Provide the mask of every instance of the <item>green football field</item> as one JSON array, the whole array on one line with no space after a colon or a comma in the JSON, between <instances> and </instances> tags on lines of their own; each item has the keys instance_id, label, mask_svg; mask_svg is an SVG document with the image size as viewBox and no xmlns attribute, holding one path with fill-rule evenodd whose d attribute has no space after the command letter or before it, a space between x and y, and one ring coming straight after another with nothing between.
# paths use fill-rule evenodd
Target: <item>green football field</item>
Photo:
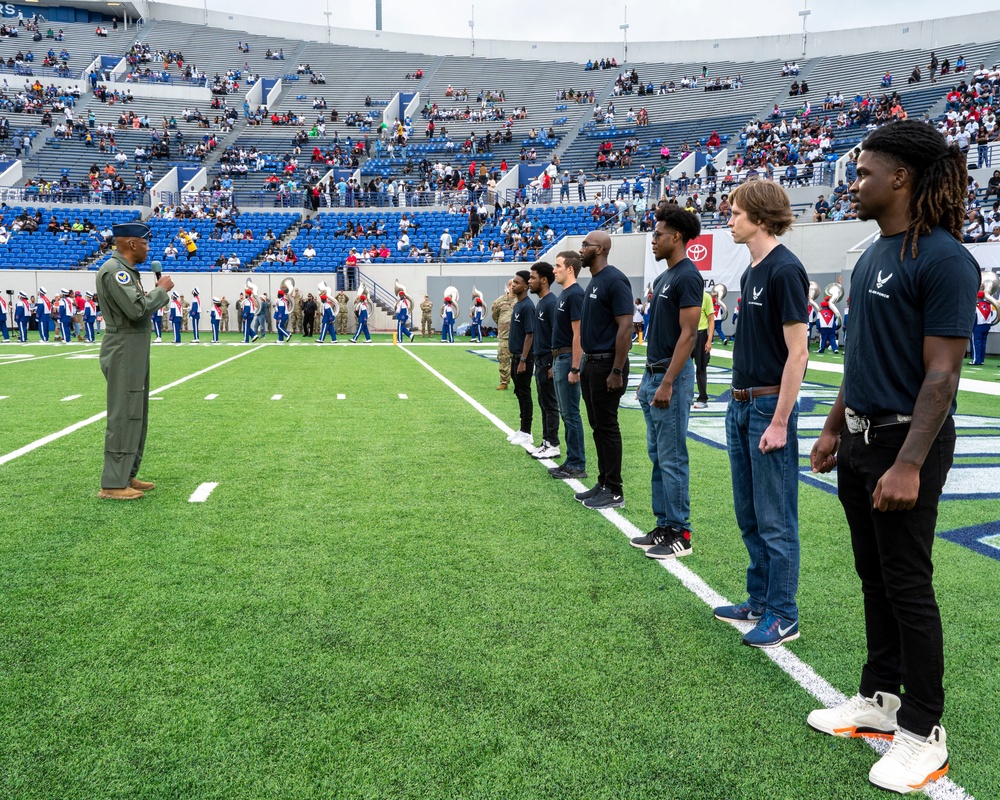
<instances>
[{"instance_id":1,"label":"green football field","mask_svg":"<svg viewBox=\"0 0 1000 800\"><path fill-rule=\"evenodd\" d=\"M0 787L0 798L512 798L768 799L885 797L866 780L877 753L865 741L827 738L805 726L809 710L856 690L864 649L861 596L841 507L827 483L804 475L800 483L801 639L768 653L741 646L739 630L711 618L710 602L743 599L746 555L733 515L728 460L719 438L724 403L691 417L693 555L664 567L628 545L627 532L652 528L644 422L630 395L621 410L626 506L620 513L587 511L571 497L575 490L504 439L518 415L513 393L496 391L497 369L490 344L391 346L384 335L373 345L285 345L153 346L149 436L141 477L158 486L138 503L98 501L106 389L94 346L10 345L0 349ZM980 382L959 394L960 446L939 519L935 582L945 624L949 780L931 790L939 798L1000 798L996 595L1000 580L1000 437L995 363L964 375ZM800 424L805 453L839 384L841 355L814 357L803 391ZM727 388L729 357L712 358L710 394L715 398ZM589 471L596 477L596 460L588 434Z\"/></svg>"}]
</instances>

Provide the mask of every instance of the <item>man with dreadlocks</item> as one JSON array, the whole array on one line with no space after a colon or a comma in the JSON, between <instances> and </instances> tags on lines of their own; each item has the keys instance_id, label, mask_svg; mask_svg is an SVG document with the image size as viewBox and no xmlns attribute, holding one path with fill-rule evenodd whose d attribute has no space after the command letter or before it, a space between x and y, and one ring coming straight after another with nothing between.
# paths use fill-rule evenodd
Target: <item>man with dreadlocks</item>
<instances>
[{"instance_id":1,"label":"man with dreadlocks","mask_svg":"<svg viewBox=\"0 0 1000 800\"><path fill-rule=\"evenodd\" d=\"M813 472L827 472L838 466L838 491L850 529L856 569L862 583L868 656L861 673L859 693L836 708L813 711L807 720L812 728L840 737L871 735L893 740L891 748L870 770L869 781L888 790L907 794L944 775L949 766L945 732L940 723L944 705L942 624L932 585L932 551L939 498L954 455L956 395L961 365L973 323L967 309L974 303L979 281L979 266L961 242L966 175L966 156L927 124L905 120L873 131L863 143L852 190L860 218L876 220L882 235L861 257L852 275L851 337L841 391L810 454Z\"/></svg>"}]
</instances>

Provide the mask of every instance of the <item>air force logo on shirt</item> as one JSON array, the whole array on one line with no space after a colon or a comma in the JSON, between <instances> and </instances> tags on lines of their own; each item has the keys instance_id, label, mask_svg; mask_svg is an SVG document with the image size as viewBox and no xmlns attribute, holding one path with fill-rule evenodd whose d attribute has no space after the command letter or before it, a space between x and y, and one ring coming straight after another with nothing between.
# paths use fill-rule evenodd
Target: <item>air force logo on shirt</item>
<instances>
[{"instance_id":1,"label":"air force logo on shirt","mask_svg":"<svg viewBox=\"0 0 1000 800\"><path fill-rule=\"evenodd\" d=\"M894 273L891 273L887 276L883 277L881 269L877 275L874 289L868 289L869 293L885 299L889 299L890 295L879 290L892 279Z\"/></svg>"},{"instance_id":2,"label":"air force logo on shirt","mask_svg":"<svg viewBox=\"0 0 1000 800\"><path fill-rule=\"evenodd\" d=\"M763 303L759 301L763 294L764 288L762 285L760 288L752 288L752 298L749 304L752 305L762 307Z\"/></svg>"},{"instance_id":3,"label":"air force logo on shirt","mask_svg":"<svg viewBox=\"0 0 1000 800\"><path fill-rule=\"evenodd\" d=\"M131 283L131 277L129 273L124 270L116 271L115 278L118 283L122 285L127 285Z\"/></svg>"},{"instance_id":4,"label":"air force logo on shirt","mask_svg":"<svg viewBox=\"0 0 1000 800\"><path fill-rule=\"evenodd\" d=\"M565 301L560 301L558 304L558 310L560 311L564 310L565 306Z\"/></svg>"}]
</instances>

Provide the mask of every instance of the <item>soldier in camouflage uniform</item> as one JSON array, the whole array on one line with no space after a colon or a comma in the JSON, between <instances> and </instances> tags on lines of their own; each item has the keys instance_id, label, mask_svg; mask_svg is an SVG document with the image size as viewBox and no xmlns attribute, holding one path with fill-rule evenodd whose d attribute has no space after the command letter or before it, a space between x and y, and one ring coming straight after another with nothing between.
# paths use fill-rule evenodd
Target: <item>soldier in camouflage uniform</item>
<instances>
[{"instance_id":1,"label":"soldier in camouflage uniform","mask_svg":"<svg viewBox=\"0 0 1000 800\"><path fill-rule=\"evenodd\" d=\"M302 314L301 305L303 301L300 291L297 287L292 294L292 311L290 315L290 333L302 333Z\"/></svg>"},{"instance_id":2,"label":"soldier in camouflage uniform","mask_svg":"<svg viewBox=\"0 0 1000 800\"><path fill-rule=\"evenodd\" d=\"M186 300L185 296L182 294L180 298L182 306L182 331L188 331L189 317L190 302Z\"/></svg>"},{"instance_id":3,"label":"soldier in camouflage uniform","mask_svg":"<svg viewBox=\"0 0 1000 800\"><path fill-rule=\"evenodd\" d=\"M433 305L429 299L429 296L425 294L423 302L421 302L420 309L422 313L421 322L421 336L432 336L434 332L433 329Z\"/></svg>"},{"instance_id":4,"label":"soldier in camouflage uniform","mask_svg":"<svg viewBox=\"0 0 1000 800\"><path fill-rule=\"evenodd\" d=\"M336 330L338 334L348 334L348 310L349 298L343 290L340 290L334 298L338 304L339 308L336 320Z\"/></svg>"},{"instance_id":5,"label":"soldier in camouflage uniform","mask_svg":"<svg viewBox=\"0 0 1000 800\"><path fill-rule=\"evenodd\" d=\"M222 311L220 326L221 331L228 332L229 330L229 313L230 303L224 294L221 298L220 306Z\"/></svg>"},{"instance_id":6,"label":"soldier in camouflage uniform","mask_svg":"<svg viewBox=\"0 0 1000 800\"><path fill-rule=\"evenodd\" d=\"M168 292L175 286L169 276L162 276L148 295L144 293L137 268L148 256L150 228L143 223L133 222L113 226L116 250L100 268L96 280L105 326L100 353L100 364L107 383L107 424L104 448L104 462L99 497L105 499L132 500L142 498L144 492L154 489L154 483L141 481L136 478L141 464L147 431L150 370L150 328L152 312L167 305L169 301Z\"/></svg>"},{"instance_id":7,"label":"soldier in camouflage uniform","mask_svg":"<svg viewBox=\"0 0 1000 800\"><path fill-rule=\"evenodd\" d=\"M497 326L497 339L498 343L497 354L499 363L500 383L496 389L500 390L508 389L510 378L511 358L508 343L510 325L515 299L510 289L510 282L508 282L505 294L495 300L491 307L491 315Z\"/></svg>"}]
</instances>

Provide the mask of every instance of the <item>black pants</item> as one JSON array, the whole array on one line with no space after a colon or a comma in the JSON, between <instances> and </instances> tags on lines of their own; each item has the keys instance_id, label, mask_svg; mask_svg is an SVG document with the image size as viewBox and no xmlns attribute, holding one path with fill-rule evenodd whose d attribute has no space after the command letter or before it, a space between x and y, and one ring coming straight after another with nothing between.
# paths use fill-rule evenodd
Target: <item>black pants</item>
<instances>
[{"instance_id":1,"label":"black pants","mask_svg":"<svg viewBox=\"0 0 1000 800\"><path fill-rule=\"evenodd\" d=\"M843 431L838 456L838 491L850 528L856 569L862 583L868 656L861 675L860 692L869 698L877 690L899 695L901 685L905 691L897 718L899 726L919 736L926 736L940 720L944 706L943 675L944 666L942 624L932 585L933 566L931 557L939 498L953 459L956 438L953 418L947 419L921 468L918 498L913 510L882 513L873 509L872 495L880 477L892 466L908 432L907 424L871 429L867 445L863 435Z\"/></svg>"},{"instance_id":2,"label":"black pants","mask_svg":"<svg viewBox=\"0 0 1000 800\"><path fill-rule=\"evenodd\" d=\"M593 361L585 358L580 377L582 395L586 406L588 422L592 430L597 453L599 470L598 483L618 493L622 491L621 467L622 461L622 442L618 419L619 400L624 394L627 383L629 365L627 360L623 368L622 388L616 391L608 391L606 381L614 365L614 358Z\"/></svg>"},{"instance_id":3,"label":"black pants","mask_svg":"<svg viewBox=\"0 0 1000 800\"><path fill-rule=\"evenodd\" d=\"M524 365L524 371L520 373L520 354L511 354L511 370L514 386L514 393L519 405L520 419L520 432L531 433L533 414L533 406L531 392L531 385L534 363L533 357L529 355Z\"/></svg>"},{"instance_id":4,"label":"black pants","mask_svg":"<svg viewBox=\"0 0 1000 800\"><path fill-rule=\"evenodd\" d=\"M553 360L551 354L538 359L535 365L535 379L538 398L538 404L542 414L543 440L554 446L559 446L559 422L560 418L554 380L549 375Z\"/></svg>"},{"instance_id":5,"label":"black pants","mask_svg":"<svg viewBox=\"0 0 1000 800\"><path fill-rule=\"evenodd\" d=\"M707 403L709 399L707 392L707 366L709 362L709 353L706 352L706 346L708 341L709 329L698 331L694 348L693 357L695 364L695 374L698 391L697 401Z\"/></svg>"},{"instance_id":6,"label":"black pants","mask_svg":"<svg viewBox=\"0 0 1000 800\"><path fill-rule=\"evenodd\" d=\"M311 338L314 334L314 315L304 315L302 322L303 335Z\"/></svg>"}]
</instances>

